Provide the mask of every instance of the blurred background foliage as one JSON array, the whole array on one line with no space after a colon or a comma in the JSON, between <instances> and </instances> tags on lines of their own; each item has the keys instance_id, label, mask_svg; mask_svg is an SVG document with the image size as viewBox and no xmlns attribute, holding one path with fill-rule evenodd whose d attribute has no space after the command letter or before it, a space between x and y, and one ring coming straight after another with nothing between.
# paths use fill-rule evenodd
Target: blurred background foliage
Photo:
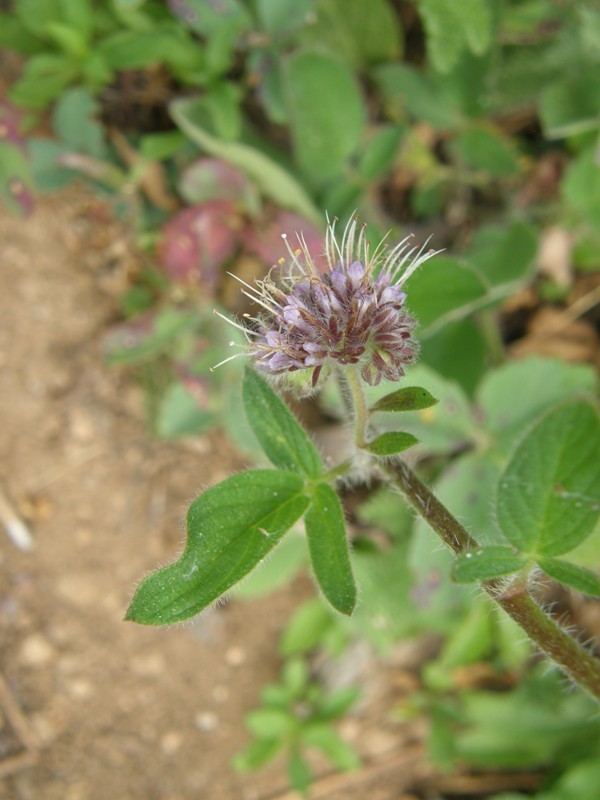
<instances>
[{"instance_id":1,"label":"blurred background foliage","mask_svg":"<svg viewBox=\"0 0 600 800\"><path fill-rule=\"evenodd\" d=\"M239 360L210 373L231 341L243 346L243 337L213 317L213 306L238 315L248 310L227 272L252 282L285 254L279 234L301 231L313 251L320 253L326 212L343 220L355 212L368 222L373 242L391 228L390 242L410 233L447 251L408 281L409 308L419 318L423 361L409 377L441 399L438 408L407 414L407 428L422 440L416 455L443 498L482 544L493 541L496 524L490 511L498 477L524 428L556 403L596 388L600 246L600 7L589 0L14 0L0 3L0 37L4 73L12 77L0 105L0 198L13 213L32 214L36 195L82 179L111 204L115 214L131 222L144 264L121 299L123 321L105 337L110 361L132 367L148 389L149 418L155 434L168 438L197 434L219 424L242 450L256 450L239 412ZM595 800L599 783L600 730L585 697L566 693L555 675L535 665L519 633L470 589L451 583L449 557L387 490L374 488L367 496L346 498L363 601L353 621L340 621L315 600L301 607L282 636L283 677L279 689L266 690L263 709L248 720L256 742L237 761L238 768L258 767L287 746L291 781L301 789L311 781L302 746L319 748L340 769L358 763L329 725L357 700L353 692L329 701L302 666L318 648L340 659L354 638L365 637L379 653L408 636L434 630L440 637L439 654L422 668L422 691L395 714L429 713L431 758L444 769L458 762L479 769L544 769L539 800ZM239 596L267 592L302 568L303 550L290 535L263 570L240 587ZM574 561L597 570L600 560L597 534L573 554ZM584 325L591 345L564 346L569 324ZM320 408L322 426L339 415L337 398L327 391ZM456 676L475 664L485 664L485 680L466 686ZM494 795L515 800L523 794Z\"/></svg>"}]
</instances>

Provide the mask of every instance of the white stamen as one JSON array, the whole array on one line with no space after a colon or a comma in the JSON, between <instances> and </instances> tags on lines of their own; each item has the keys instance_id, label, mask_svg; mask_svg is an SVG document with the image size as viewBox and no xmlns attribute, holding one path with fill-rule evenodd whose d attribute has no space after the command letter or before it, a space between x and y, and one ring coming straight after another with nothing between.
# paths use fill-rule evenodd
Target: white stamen
<instances>
[{"instance_id":1,"label":"white stamen","mask_svg":"<svg viewBox=\"0 0 600 800\"><path fill-rule=\"evenodd\" d=\"M214 308L213 313L237 329L243 332L248 342L250 342L249 335L256 335L253 331L249 331L243 326L221 313Z\"/></svg>"},{"instance_id":2,"label":"white stamen","mask_svg":"<svg viewBox=\"0 0 600 800\"><path fill-rule=\"evenodd\" d=\"M293 265L297 268L300 273L303 273L304 271L301 264L298 259L297 254L291 247L288 241L287 234L280 234L290 257Z\"/></svg>"},{"instance_id":3,"label":"white stamen","mask_svg":"<svg viewBox=\"0 0 600 800\"><path fill-rule=\"evenodd\" d=\"M326 246L326 255L330 269L334 269L338 261L343 261L342 252L335 236L335 230L337 219L335 216L332 223L327 215Z\"/></svg>"},{"instance_id":4,"label":"white stamen","mask_svg":"<svg viewBox=\"0 0 600 800\"><path fill-rule=\"evenodd\" d=\"M223 360L212 367L209 368L211 373L221 366L241 356L246 354L242 352L239 352Z\"/></svg>"},{"instance_id":5,"label":"white stamen","mask_svg":"<svg viewBox=\"0 0 600 800\"><path fill-rule=\"evenodd\" d=\"M270 314L275 314L275 308L281 309L281 306L274 299L265 287L264 282L261 281L257 282L259 288L258 289L252 286L235 274L228 272L228 274L248 289L249 291L241 290L248 298L264 307ZM264 302L261 298L263 298L274 306L272 308Z\"/></svg>"}]
</instances>

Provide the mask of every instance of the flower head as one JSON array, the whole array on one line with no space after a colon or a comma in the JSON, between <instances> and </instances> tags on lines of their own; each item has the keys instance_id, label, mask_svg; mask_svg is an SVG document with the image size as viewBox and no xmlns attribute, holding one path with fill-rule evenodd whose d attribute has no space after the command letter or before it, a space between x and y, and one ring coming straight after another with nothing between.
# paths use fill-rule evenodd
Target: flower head
<instances>
[{"instance_id":1,"label":"flower head","mask_svg":"<svg viewBox=\"0 0 600 800\"><path fill-rule=\"evenodd\" d=\"M261 307L261 312L254 317L246 315L253 324L249 349L258 369L276 378L303 370L311 370L311 383L314 388L324 367L356 367L367 384L376 385L383 379L398 380L404 373L404 368L416 359L419 347L412 335L417 322L404 309L406 295L401 286L418 267L437 253L412 245L412 236L407 237L391 250L382 242L371 254L364 227L355 216L347 225L340 245L335 235L336 219L328 224L325 245L326 266L322 271L315 262L302 237L298 236L299 248L293 249L285 239L291 261L281 260L263 281L257 281L254 287L244 283L244 293Z\"/></svg>"}]
</instances>

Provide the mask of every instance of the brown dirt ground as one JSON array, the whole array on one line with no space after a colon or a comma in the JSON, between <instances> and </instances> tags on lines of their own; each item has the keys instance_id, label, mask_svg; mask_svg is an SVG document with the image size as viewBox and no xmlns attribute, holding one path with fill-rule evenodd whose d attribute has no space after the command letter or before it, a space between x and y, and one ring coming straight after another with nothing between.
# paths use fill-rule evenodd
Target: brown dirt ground
<instances>
[{"instance_id":1,"label":"brown dirt ground","mask_svg":"<svg viewBox=\"0 0 600 800\"><path fill-rule=\"evenodd\" d=\"M248 740L242 722L244 711L256 704L259 685L277 675L277 636L294 600L291 592L271 600L230 604L184 628L158 631L121 622L136 581L159 562L170 560L183 540L182 520L187 502L204 486L218 481L242 464L232 449L216 433L199 439L190 447L152 440L144 427L140 393L122 374L102 363L101 336L117 311L115 296L127 267L127 242L99 205L80 191L42 202L31 219L21 221L4 214L0 217L0 420L0 489L33 533L34 549L20 552L0 528L0 676L4 676L4 692L22 712L27 729L22 732L35 752L35 764L0 777L0 796L6 800L182 800L195 797L254 798L263 794L264 778L238 777L228 767L229 758ZM18 764L17 736L10 736L6 706L0 723L6 768Z\"/></svg>"},{"instance_id":2,"label":"brown dirt ground","mask_svg":"<svg viewBox=\"0 0 600 800\"><path fill-rule=\"evenodd\" d=\"M40 203L33 217L24 222L0 213L0 493L31 530L34 546L29 552L18 549L0 526L0 799L5 800L265 800L291 798L280 765L258 775L236 776L228 761L248 740L242 715L256 704L260 686L278 674L277 638L293 606L311 590L303 580L267 599L228 603L191 624L171 629L149 629L121 622L138 578L159 564L170 560L182 544L185 507L203 486L217 482L243 463L217 432L182 444L152 440L143 421L143 395L124 373L103 363L102 335L117 316L117 298L136 263L126 233L96 200L76 189ZM537 776L524 776L519 786L502 776L472 779L468 776L436 777L423 761L423 723L401 728L386 721L394 699L415 686L414 668L424 654L407 650L386 665L370 665L362 675L368 701L343 729L365 755L365 768L353 776L326 775L316 784L313 796L339 800L416 800L406 789L420 782L426 796L445 797L444 781L455 781L452 796L535 785Z\"/></svg>"}]
</instances>

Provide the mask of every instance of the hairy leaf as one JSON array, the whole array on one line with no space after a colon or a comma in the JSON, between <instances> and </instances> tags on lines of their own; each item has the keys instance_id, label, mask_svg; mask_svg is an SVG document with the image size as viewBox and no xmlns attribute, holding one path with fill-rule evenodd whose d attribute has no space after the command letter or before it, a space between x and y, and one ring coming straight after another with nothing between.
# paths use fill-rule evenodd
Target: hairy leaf
<instances>
[{"instance_id":1,"label":"hairy leaf","mask_svg":"<svg viewBox=\"0 0 600 800\"><path fill-rule=\"evenodd\" d=\"M453 565L453 576L456 581L464 583L487 579L517 571L526 564L527 558L514 551L511 547L497 546L488 546L476 551L468 552L458 557Z\"/></svg>"},{"instance_id":2,"label":"hairy leaf","mask_svg":"<svg viewBox=\"0 0 600 800\"><path fill-rule=\"evenodd\" d=\"M371 408L371 412L380 411L393 412L418 410L428 408L438 403L438 400L426 389L422 387L405 387L379 399Z\"/></svg>"},{"instance_id":3,"label":"hairy leaf","mask_svg":"<svg viewBox=\"0 0 600 800\"><path fill-rule=\"evenodd\" d=\"M497 500L497 513L500 524L508 540L521 551L542 556L558 556L572 550L592 533L600 512L600 421L595 408L585 401L577 401L557 408L543 417L521 442L500 479Z\"/></svg>"},{"instance_id":4,"label":"hairy leaf","mask_svg":"<svg viewBox=\"0 0 600 800\"><path fill-rule=\"evenodd\" d=\"M554 579L579 591L594 597L600 597L600 579L596 573L583 567L559 559L547 558L538 560L539 567L549 576Z\"/></svg>"},{"instance_id":5,"label":"hairy leaf","mask_svg":"<svg viewBox=\"0 0 600 800\"><path fill-rule=\"evenodd\" d=\"M313 493L311 505L305 517L306 532L313 571L321 590L331 605L343 614L350 615L354 609L356 601L356 590L350 562L349 550L342 508L336 492L326 484L318 484Z\"/></svg>"},{"instance_id":6,"label":"hairy leaf","mask_svg":"<svg viewBox=\"0 0 600 800\"><path fill-rule=\"evenodd\" d=\"M285 404L275 393L264 379L251 369L246 369L243 387L243 397L246 414L253 431L272 463L277 467L303 473L310 478L318 478L322 473L323 469L320 457L314 445L302 427Z\"/></svg>"},{"instance_id":7,"label":"hairy leaf","mask_svg":"<svg viewBox=\"0 0 600 800\"><path fill-rule=\"evenodd\" d=\"M418 439L410 433L402 432L388 432L382 434L366 445L365 449L374 454L380 456L389 456L400 452L418 443Z\"/></svg>"},{"instance_id":8,"label":"hairy leaf","mask_svg":"<svg viewBox=\"0 0 600 800\"><path fill-rule=\"evenodd\" d=\"M194 616L221 596L260 562L279 541L285 532L302 516L310 500L303 492L303 479L294 473L272 470L255 470L235 475L208 490L192 503L187 516L187 543L184 553L177 562L152 574L138 587L125 618L142 624L161 625L175 623Z\"/></svg>"}]
</instances>

